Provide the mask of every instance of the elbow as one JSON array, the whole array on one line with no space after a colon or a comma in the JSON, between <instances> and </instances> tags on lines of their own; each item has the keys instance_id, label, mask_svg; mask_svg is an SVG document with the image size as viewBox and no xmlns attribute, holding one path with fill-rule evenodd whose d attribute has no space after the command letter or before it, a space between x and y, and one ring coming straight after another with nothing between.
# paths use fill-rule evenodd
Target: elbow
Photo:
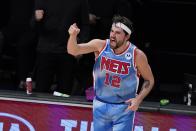
<instances>
[{"instance_id":1,"label":"elbow","mask_svg":"<svg viewBox=\"0 0 196 131\"><path fill-rule=\"evenodd\" d=\"M70 49L67 50L68 54L75 56L79 55L78 54L77 51L69 50Z\"/></svg>"},{"instance_id":2,"label":"elbow","mask_svg":"<svg viewBox=\"0 0 196 131\"><path fill-rule=\"evenodd\" d=\"M153 89L155 82L154 78L153 77L151 80L151 86Z\"/></svg>"},{"instance_id":3,"label":"elbow","mask_svg":"<svg viewBox=\"0 0 196 131\"><path fill-rule=\"evenodd\" d=\"M146 87L147 87L151 90L154 86L154 82L155 84L154 79L152 76L152 78L145 80Z\"/></svg>"}]
</instances>

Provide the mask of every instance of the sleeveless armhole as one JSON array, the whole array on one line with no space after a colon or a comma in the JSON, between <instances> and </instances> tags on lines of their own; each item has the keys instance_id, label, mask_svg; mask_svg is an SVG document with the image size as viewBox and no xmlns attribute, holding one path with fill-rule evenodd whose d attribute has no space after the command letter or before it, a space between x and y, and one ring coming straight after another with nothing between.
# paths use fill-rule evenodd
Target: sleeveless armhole
<instances>
[{"instance_id":1,"label":"sleeveless armhole","mask_svg":"<svg viewBox=\"0 0 196 131\"><path fill-rule=\"evenodd\" d=\"M133 51L134 49L133 54L133 62L134 68L137 73L137 76L140 77L140 74L137 68L136 61L137 50L136 52L137 48L138 47L134 47Z\"/></svg>"},{"instance_id":2,"label":"sleeveless armhole","mask_svg":"<svg viewBox=\"0 0 196 131\"><path fill-rule=\"evenodd\" d=\"M101 50L100 51L99 53L98 51L94 53L95 55L95 62L100 55L105 49L107 46L107 44L108 40L105 40L105 44Z\"/></svg>"}]
</instances>

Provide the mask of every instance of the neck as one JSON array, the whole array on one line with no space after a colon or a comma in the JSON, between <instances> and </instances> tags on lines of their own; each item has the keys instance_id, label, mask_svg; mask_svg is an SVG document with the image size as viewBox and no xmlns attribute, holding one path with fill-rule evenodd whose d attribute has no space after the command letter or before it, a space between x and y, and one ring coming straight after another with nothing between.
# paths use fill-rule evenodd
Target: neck
<instances>
[{"instance_id":1,"label":"neck","mask_svg":"<svg viewBox=\"0 0 196 131\"><path fill-rule=\"evenodd\" d=\"M115 55L116 54L120 54L126 50L129 45L129 42L127 41L125 41L121 46L115 49L114 50Z\"/></svg>"}]
</instances>

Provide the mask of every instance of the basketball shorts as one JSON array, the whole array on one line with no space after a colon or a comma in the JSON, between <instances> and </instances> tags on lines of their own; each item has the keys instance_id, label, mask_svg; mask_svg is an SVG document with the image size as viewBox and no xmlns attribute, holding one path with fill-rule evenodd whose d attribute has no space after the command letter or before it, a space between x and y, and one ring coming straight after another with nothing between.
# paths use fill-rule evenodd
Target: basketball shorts
<instances>
[{"instance_id":1,"label":"basketball shorts","mask_svg":"<svg viewBox=\"0 0 196 131\"><path fill-rule=\"evenodd\" d=\"M133 127L135 112L128 110L128 111L126 110L128 106L128 105L124 103L122 104L114 104L102 102L98 100L95 98L93 101L93 121L94 131L132 131Z\"/></svg>"}]
</instances>

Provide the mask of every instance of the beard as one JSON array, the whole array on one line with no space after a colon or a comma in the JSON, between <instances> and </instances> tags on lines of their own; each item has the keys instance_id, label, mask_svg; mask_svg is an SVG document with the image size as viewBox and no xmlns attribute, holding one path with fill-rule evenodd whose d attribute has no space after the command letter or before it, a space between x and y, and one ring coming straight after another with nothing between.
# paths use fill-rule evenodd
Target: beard
<instances>
[{"instance_id":1,"label":"beard","mask_svg":"<svg viewBox=\"0 0 196 131\"><path fill-rule=\"evenodd\" d=\"M115 39L110 39L110 47L113 49L117 49L123 45L124 41L118 41Z\"/></svg>"}]
</instances>

